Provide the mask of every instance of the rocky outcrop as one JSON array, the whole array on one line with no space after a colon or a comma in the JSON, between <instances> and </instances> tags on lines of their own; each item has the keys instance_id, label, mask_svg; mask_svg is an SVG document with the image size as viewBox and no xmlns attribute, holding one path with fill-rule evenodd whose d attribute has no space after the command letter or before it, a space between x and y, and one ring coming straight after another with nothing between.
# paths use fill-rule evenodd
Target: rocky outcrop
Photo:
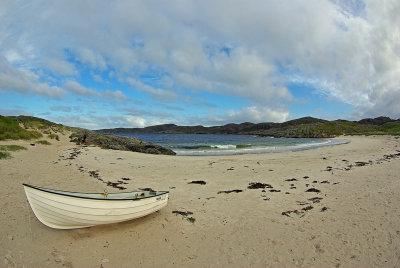
<instances>
[{"instance_id":1,"label":"rocky outcrop","mask_svg":"<svg viewBox=\"0 0 400 268\"><path fill-rule=\"evenodd\" d=\"M176 153L171 150L158 145L146 142L137 138L125 137L118 136L114 135L102 135L97 133L93 131L82 129L76 129L70 137L71 141L78 143L76 144L93 145L98 146L104 149L122 150L129 151L151 154L176 155Z\"/></svg>"}]
</instances>

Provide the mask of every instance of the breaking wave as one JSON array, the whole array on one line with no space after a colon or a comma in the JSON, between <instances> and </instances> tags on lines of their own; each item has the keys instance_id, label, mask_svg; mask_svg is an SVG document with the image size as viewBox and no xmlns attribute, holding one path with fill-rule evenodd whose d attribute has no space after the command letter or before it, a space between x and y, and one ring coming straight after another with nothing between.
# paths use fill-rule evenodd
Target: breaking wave
<instances>
[{"instance_id":1,"label":"breaking wave","mask_svg":"<svg viewBox=\"0 0 400 268\"><path fill-rule=\"evenodd\" d=\"M339 139L323 139L301 138L281 138L263 137L252 135L209 134L151 134L119 134L122 136L136 137L148 142L156 144L171 149L179 155L197 156L218 155L252 154L281 152L305 150L348 143L350 141Z\"/></svg>"},{"instance_id":2,"label":"breaking wave","mask_svg":"<svg viewBox=\"0 0 400 268\"><path fill-rule=\"evenodd\" d=\"M188 148L171 147L171 149L177 153L177 155L193 156L224 155L252 154L285 152L306 150L349 143L349 141L347 140L331 139L333 140L326 140L319 142L307 143L292 145L265 146L241 145L225 145L191 146Z\"/></svg>"}]
</instances>

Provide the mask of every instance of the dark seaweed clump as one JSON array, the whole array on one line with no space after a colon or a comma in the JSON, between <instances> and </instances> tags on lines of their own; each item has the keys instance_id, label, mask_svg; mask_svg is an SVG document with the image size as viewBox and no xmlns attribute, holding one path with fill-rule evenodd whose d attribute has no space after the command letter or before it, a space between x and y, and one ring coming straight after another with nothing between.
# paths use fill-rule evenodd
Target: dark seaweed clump
<instances>
[{"instance_id":1,"label":"dark seaweed clump","mask_svg":"<svg viewBox=\"0 0 400 268\"><path fill-rule=\"evenodd\" d=\"M187 220L192 223L193 223L197 220L196 219L192 217L188 217L189 215L193 215L193 212L189 211L182 211L174 210L176 211L172 211L172 213L183 216Z\"/></svg>"},{"instance_id":2,"label":"dark seaweed clump","mask_svg":"<svg viewBox=\"0 0 400 268\"><path fill-rule=\"evenodd\" d=\"M199 181L192 181L187 184L196 184L205 185L206 183L206 182L202 180L197 180Z\"/></svg>"},{"instance_id":3,"label":"dark seaweed clump","mask_svg":"<svg viewBox=\"0 0 400 268\"><path fill-rule=\"evenodd\" d=\"M225 194L235 193L239 193L243 191L244 190L235 189L233 190L220 191L216 194L226 193Z\"/></svg>"},{"instance_id":4,"label":"dark seaweed clump","mask_svg":"<svg viewBox=\"0 0 400 268\"><path fill-rule=\"evenodd\" d=\"M253 182L249 183L248 189L258 189L273 188L270 184L268 184L257 182Z\"/></svg>"}]
</instances>

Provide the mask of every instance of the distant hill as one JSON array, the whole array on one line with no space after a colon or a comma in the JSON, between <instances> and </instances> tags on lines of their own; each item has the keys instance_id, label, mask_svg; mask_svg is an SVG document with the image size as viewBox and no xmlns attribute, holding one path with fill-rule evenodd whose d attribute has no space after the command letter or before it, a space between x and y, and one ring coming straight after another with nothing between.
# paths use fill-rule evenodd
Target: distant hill
<instances>
[{"instance_id":1,"label":"distant hill","mask_svg":"<svg viewBox=\"0 0 400 268\"><path fill-rule=\"evenodd\" d=\"M200 125L194 126L180 126L173 124L166 124L146 127L144 128L124 128L102 129L92 132L91 137L96 133L99 135L108 134L149 133L193 134L245 134L276 137L307 138L328 138L343 135L400 135L400 119L394 120L388 117L381 116L376 118L368 118L357 121L337 120L331 121L310 117L305 117L281 123L266 122L257 124L246 122L239 124L228 124L220 126L205 127ZM65 126L51 122L45 119L29 116L10 116L8 117L0 116L0 139L29 139L34 137L31 135L41 136L42 134L53 133L66 129L76 132L82 132L81 129ZM96 139L95 143L102 139Z\"/></svg>"},{"instance_id":2,"label":"distant hill","mask_svg":"<svg viewBox=\"0 0 400 268\"><path fill-rule=\"evenodd\" d=\"M96 132L106 134L113 134L118 133L122 134L135 133L160 133L183 134L246 134L276 137L307 138L325 138L334 137L342 135L381 135L385 134L400 135L400 120L394 120L387 117L368 118L358 121L337 120L331 121L310 117L304 117L298 119L292 120L282 123L260 123L256 124L247 122L239 124L228 124L221 126L204 127L200 125L196 126L180 126L173 124L166 124L146 127L144 128L124 128L104 129L96 130Z\"/></svg>"},{"instance_id":3,"label":"distant hill","mask_svg":"<svg viewBox=\"0 0 400 268\"><path fill-rule=\"evenodd\" d=\"M382 117L373 118L375 119L369 118L363 119L359 121L358 122L358 123L363 124L378 125L382 125L386 123L396 122L396 120L392 120L391 118L387 117L386 117L380 116ZM397 122L399 121L398 119Z\"/></svg>"}]
</instances>

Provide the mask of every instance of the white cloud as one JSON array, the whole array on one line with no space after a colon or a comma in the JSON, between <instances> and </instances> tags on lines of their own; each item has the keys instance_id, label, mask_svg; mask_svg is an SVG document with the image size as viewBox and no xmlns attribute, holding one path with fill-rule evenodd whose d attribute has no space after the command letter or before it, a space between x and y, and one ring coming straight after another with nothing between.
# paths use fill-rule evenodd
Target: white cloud
<instances>
[{"instance_id":1,"label":"white cloud","mask_svg":"<svg viewBox=\"0 0 400 268\"><path fill-rule=\"evenodd\" d=\"M55 116L52 114L45 118L49 120L51 120L49 121L60 123L67 126L75 127L79 127L89 129L97 129L102 128L102 125L107 126L107 124L101 124L101 122L105 122L106 121L104 120L108 118L102 118L98 119L98 118L93 116L89 116L85 114L79 114L60 116Z\"/></svg>"},{"instance_id":2,"label":"white cloud","mask_svg":"<svg viewBox=\"0 0 400 268\"><path fill-rule=\"evenodd\" d=\"M10 116L27 115L31 115L31 113L27 111L27 110L22 107L16 107L18 108L6 109L0 108L0 115L6 116Z\"/></svg>"},{"instance_id":3,"label":"white cloud","mask_svg":"<svg viewBox=\"0 0 400 268\"><path fill-rule=\"evenodd\" d=\"M282 122L286 121L289 117L289 113L287 111L283 110L272 109L267 107L260 107L252 106L250 107L246 107L239 110L229 110L226 114L219 116L210 117L209 120L215 122L215 124L237 123L246 122L260 123L263 122Z\"/></svg>"},{"instance_id":4,"label":"white cloud","mask_svg":"<svg viewBox=\"0 0 400 268\"><path fill-rule=\"evenodd\" d=\"M100 98L106 100L113 100L121 102L126 102L127 98L123 92L119 90L114 91L108 90L101 91L97 91L93 89L87 88L83 86L75 81L68 81L62 86L65 88L71 93L84 97L91 98Z\"/></svg>"},{"instance_id":5,"label":"white cloud","mask_svg":"<svg viewBox=\"0 0 400 268\"><path fill-rule=\"evenodd\" d=\"M54 111L69 112L73 111L71 110L73 109L69 106L53 106L49 108L51 109L49 110Z\"/></svg>"},{"instance_id":6,"label":"white cloud","mask_svg":"<svg viewBox=\"0 0 400 268\"><path fill-rule=\"evenodd\" d=\"M158 88L155 88L144 83L140 81L128 77L126 80L133 88L137 90L146 92L150 94L153 99L158 100L164 102L174 102L178 100L178 97L176 93L172 91L169 91Z\"/></svg>"},{"instance_id":7,"label":"white cloud","mask_svg":"<svg viewBox=\"0 0 400 268\"><path fill-rule=\"evenodd\" d=\"M127 115L126 117L125 115L125 120L128 122L130 127L145 127L146 125L146 121L145 119L140 117Z\"/></svg>"},{"instance_id":8,"label":"white cloud","mask_svg":"<svg viewBox=\"0 0 400 268\"><path fill-rule=\"evenodd\" d=\"M350 104L359 115L378 115L382 114L399 117L400 111L396 102L389 101L398 97L400 70L400 0L377 1L373 0L312 0L270 1L258 0L229 2L229 10L225 0L185 1L151 1L85 2L76 0L60 2L54 1L45 5L40 1L31 1L23 6L13 1L1 3L6 15L0 19L0 41L2 45L0 52L7 53L9 61L15 66L25 64L30 73L11 74L11 77L25 76L25 81L35 81L31 91L44 95L63 95L62 89L50 86L29 77L38 65L38 59L47 64L48 69L61 75L75 75L78 68L65 60L67 56L74 60L75 64L109 74L110 78L129 83L136 91L145 92L158 101L175 102L185 98L176 93L186 90L194 94L208 92L242 98L251 106L261 109L269 109L270 118L279 121L289 112L289 108L282 109L282 104L290 105L295 99L286 86L287 82L296 81L311 85L318 91L328 96ZM120 101L126 98L123 91L107 91L98 93L94 90L67 82L65 86L69 91L82 96L109 96ZM27 86L18 84L18 80L7 81L8 90L20 92ZM141 76L154 75L160 77L160 83L150 84L141 81ZM256 113L243 110L237 117L244 115L257 119Z\"/></svg>"},{"instance_id":9,"label":"white cloud","mask_svg":"<svg viewBox=\"0 0 400 268\"><path fill-rule=\"evenodd\" d=\"M56 98L60 98L64 96L65 92L64 90L56 86L52 86L46 83L40 81L39 77L34 73L28 70L22 70L15 68L9 63L5 57L0 54L0 92L16 92L22 94L32 94L39 95L47 97Z\"/></svg>"},{"instance_id":10,"label":"white cloud","mask_svg":"<svg viewBox=\"0 0 400 268\"><path fill-rule=\"evenodd\" d=\"M75 75L78 73L77 72L74 65L66 61L53 58L51 58L45 60L45 63L48 69L49 69L53 72L60 75Z\"/></svg>"},{"instance_id":11,"label":"white cloud","mask_svg":"<svg viewBox=\"0 0 400 268\"><path fill-rule=\"evenodd\" d=\"M77 115L55 116L51 116L45 117L49 120L56 122L61 123L65 125L76 127L80 127L90 129L115 128L121 127L134 128L138 128L166 123L167 121L146 118L138 116L126 115L111 115L103 116L105 115L82 114L75 114Z\"/></svg>"},{"instance_id":12,"label":"white cloud","mask_svg":"<svg viewBox=\"0 0 400 268\"><path fill-rule=\"evenodd\" d=\"M78 47L75 52L76 54L76 59L81 62L87 64L92 68L103 70L107 69L106 68L106 62L103 57L103 56L97 53L90 49L84 47L82 48Z\"/></svg>"},{"instance_id":13,"label":"white cloud","mask_svg":"<svg viewBox=\"0 0 400 268\"><path fill-rule=\"evenodd\" d=\"M274 108L274 109L262 106L250 106L235 110L229 110L225 112L218 112L211 116L205 117L192 117L184 119L176 123L183 125L198 125L211 126L222 125L232 123L237 123L250 122L254 123L269 122L283 122L289 120L290 115L288 111L282 108Z\"/></svg>"},{"instance_id":14,"label":"white cloud","mask_svg":"<svg viewBox=\"0 0 400 268\"><path fill-rule=\"evenodd\" d=\"M87 97L96 97L98 94L95 90L89 89L81 85L75 81L69 81L62 86L67 89L70 92L77 95Z\"/></svg>"},{"instance_id":15,"label":"white cloud","mask_svg":"<svg viewBox=\"0 0 400 268\"><path fill-rule=\"evenodd\" d=\"M13 50L9 50L4 52L4 56L8 61L9 62L11 63L16 62L21 62L23 61L23 57L18 53L18 51Z\"/></svg>"},{"instance_id":16,"label":"white cloud","mask_svg":"<svg viewBox=\"0 0 400 268\"><path fill-rule=\"evenodd\" d=\"M155 118L164 121L168 119L171 120L174 118L174 115L168 112L167 112L160 110L142 109L138 109L134 107L129 107L131 108L125 108L121 110L128 115L138 117L138 116L146 118L152 118L153 121L155 121ZM176 109L175 107L171 107L167 106L166 108L171 110L175 108Z\"/></svg>"},{"instance_id":17,"label":"white cloud","mask_svg":"<svg viewBox=\"0 0 400 268\"><path fill-rule=\"evenodd\" d=\"M127 98L123 92L119 90L114 91L108 90L104 90L106 91L103 91L99 94L105 99L112 99L120 102L124 102L127 101Z\"/></svg>"}]
</instances>

